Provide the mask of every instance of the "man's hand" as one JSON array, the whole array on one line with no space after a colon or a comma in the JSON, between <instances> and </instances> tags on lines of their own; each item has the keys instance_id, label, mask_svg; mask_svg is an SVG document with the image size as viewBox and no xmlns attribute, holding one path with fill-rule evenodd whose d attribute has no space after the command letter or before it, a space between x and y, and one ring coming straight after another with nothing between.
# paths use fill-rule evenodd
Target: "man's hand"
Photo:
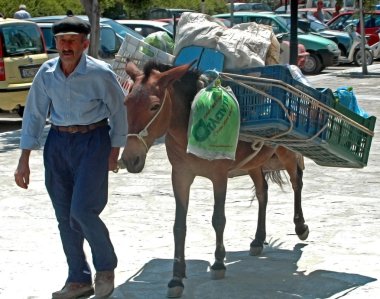
<instances>
[{"instance_id":1,"label":"man's hand","mask_svg":"<svg viewBox=\"0 0 380 299\"><path fill-rule=\"evenodd\" d=\"M119 147L113 147L112 146L111 151L109 158L109 171L112 171L117 172L118 168L118 160L120 149Z\"/></svg>"},{"instance_id":2,"label":"man's hand","mask_svg":"<svg viewBox=\"0 0 380 299\"><path fill-rule=\"evenodd\" d=\"M21 156L20 157L19 162L14 174L16 184L20 187L26 189L28 188L29 183L30 173L29 162L30 150L22 150Z\"/></svg>"}]
</instances>

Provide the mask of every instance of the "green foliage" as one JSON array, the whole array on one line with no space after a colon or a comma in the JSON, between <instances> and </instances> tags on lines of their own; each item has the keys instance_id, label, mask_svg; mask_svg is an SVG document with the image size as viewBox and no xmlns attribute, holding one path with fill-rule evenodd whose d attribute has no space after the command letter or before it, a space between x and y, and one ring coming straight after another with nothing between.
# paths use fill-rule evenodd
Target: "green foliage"
<instances>
[{"instance_id":1,"label":"green foliage","mask_svg":"<svg viewBox=\"0 0 380 299\"><path fill-rule=\"evenodd\" d=\"M363 0L363 7L365 11L371 11L375 10L374 8L377 3L378 5L378 0Z\"/></svg>"},{"instance_id":2,"label":"green foliage","mask_svg":"<svg viewBox=\"0 0 380 299\"><path fill-rule=\"evenodd\" d=\"M146 11L153 8L184 8L191 9L196 11L201 12L201 0L135 0L125 0L124 10L125 10L128 18L133 19L144 19L146 16ZM212 15L217 13L224 12L226 7L225 0L205 0L205 13Z\"/></svg>"},{"instance_id":3,"label":"green foliage","mask_svg":"<svg viewBox=\"0 0 380 299\"><path fill-rule=\"evenodd\" d=\"M145 12L154 7L169 8L186 8L201 12L201 0L99 0L102 15L113 18L145 18ZM14 12L17 12L19 4L25 4L32 17L51 15L59 15L66 14L67 10L72 10L74 14L84 14L85 12L80 0L0 0L0 12L6 17L13 17ZM210 15L227 11L226 10L226 4L225 0L205 0L204 5L205 13Z\"/></svg>"},{"instance_id":4,"label":"green foliage","mask_svg":"<svg viewBox=\"0 0 380 299\"><path fill-rule=\"evenodd\" d=\"M63 0L59 1L53 0L0 0L1 13L7 17L13 17L13 14L17 11L20 4L25 4L29 13L34 17L47 15L51 15L66 14L67 9L71 9L75 14L81 14L85 11L82 6L78 0Z\"/></svg>"},{"instance_id":5,"label":"green foliage","mask_svg":"<svg viewBox=\"0 0 380 299\"><path fill-rule=\"evenodd\" d=\"M172 8L186 8L201 12L201 0L151 0L151 8L155 7ZM225 0L204 0L205 13L210 15L218 13L226 10L226 4Z\"/></svg>"}]
</instances>

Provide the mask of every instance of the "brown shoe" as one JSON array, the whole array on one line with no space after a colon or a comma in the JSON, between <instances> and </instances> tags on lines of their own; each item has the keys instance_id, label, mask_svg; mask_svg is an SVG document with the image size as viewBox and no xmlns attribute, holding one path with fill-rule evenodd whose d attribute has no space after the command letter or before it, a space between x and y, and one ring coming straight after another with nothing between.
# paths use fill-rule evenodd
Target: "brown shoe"
<instances>
[{"instance_id":1,"label":"brown shoe","mask_svg":"<svg viewBox=\"0 0 380 299\"><path fill-rule=\"evenodd\" d=\"M101 271L96 273L95 280L95 297L93 297L97 299L104 298L108 298L112 293L114 289L114 271Z\"/></svg>"},{"instance_id":2,"label":"brown shoe","mask_svg":"<svg viewBox=\"0 0 380 299\"><path fill-rule=\"evenodd\" d=\"M53 293L52 295L52 299L74 299L87 296L90 296L94 294L94 289L92 285L90 284L81 283L67 282L63 288L59 291Z\"/></svg>"}]
</instances>

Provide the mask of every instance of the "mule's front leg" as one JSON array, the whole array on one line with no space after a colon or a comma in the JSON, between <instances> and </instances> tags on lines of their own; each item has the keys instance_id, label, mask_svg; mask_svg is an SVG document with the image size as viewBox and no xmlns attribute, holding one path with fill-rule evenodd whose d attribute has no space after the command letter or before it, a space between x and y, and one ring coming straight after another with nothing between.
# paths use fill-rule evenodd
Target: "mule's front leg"
<instances>
[{"instance_id":1,"label":"mule's front leg","mask_svg":"<svg viewBox=\"0 0 380 299\"><path fill-rule=\"evenodd\" d=\"M194 179L194 175L186 175L183 170L182 171L176 171L172 170L172 181L173 189L176 205L175 223L174 224L173 230L175 246L173 270L173 276L168 285L167 297L172 298L181 297L184 289L183 278L187 277L186 276L185 249L186 227L186 222L189 200L190 187Z\"/></svg>"},{"instance_id":2,"label":"mule's front leg","mask_svg":"<svg viewBox=\"0 0 380 299\"><path fill-rule=\"evenodd\" d=\"M214 209L212 219L212 224L216 234L216 240L215 261L211 268L211 275L212 279L221 279L225 277L225 273L226 269L224 262L225 257L226 253L224 245L224 240L223 236L226 223L225 210L225 203L227 187L227 178L228 180L227 173L224 177L223 175L213 180L214 198Z\"/></svg>"}]
</instances>

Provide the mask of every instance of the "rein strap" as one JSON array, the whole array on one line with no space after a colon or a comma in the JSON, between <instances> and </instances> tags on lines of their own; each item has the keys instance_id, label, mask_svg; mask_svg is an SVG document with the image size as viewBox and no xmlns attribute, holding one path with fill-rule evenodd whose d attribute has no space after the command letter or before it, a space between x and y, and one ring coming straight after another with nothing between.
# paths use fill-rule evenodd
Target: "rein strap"
<instances>
[{"instance_id":1,"label":"rein strap","mask_svg":"<svg viewBox=\"0 0 380 299\"><path fill-rule=\"evenodd\" d=\"M165 95L161 106L157 113L156 113L143 130L142 130L137 134L128 134L127 137L137 137L144 145L146 149L146 152L148 152L149 148L145 140L144 141L144 137L147 137L149 133L148 134L148 129L150 126L158 116L160 113L163 107L166 100L167 95L168 96L170 97L170 95L167 90L167 87L165 90Z\"/></svg>"}]
</instances>

